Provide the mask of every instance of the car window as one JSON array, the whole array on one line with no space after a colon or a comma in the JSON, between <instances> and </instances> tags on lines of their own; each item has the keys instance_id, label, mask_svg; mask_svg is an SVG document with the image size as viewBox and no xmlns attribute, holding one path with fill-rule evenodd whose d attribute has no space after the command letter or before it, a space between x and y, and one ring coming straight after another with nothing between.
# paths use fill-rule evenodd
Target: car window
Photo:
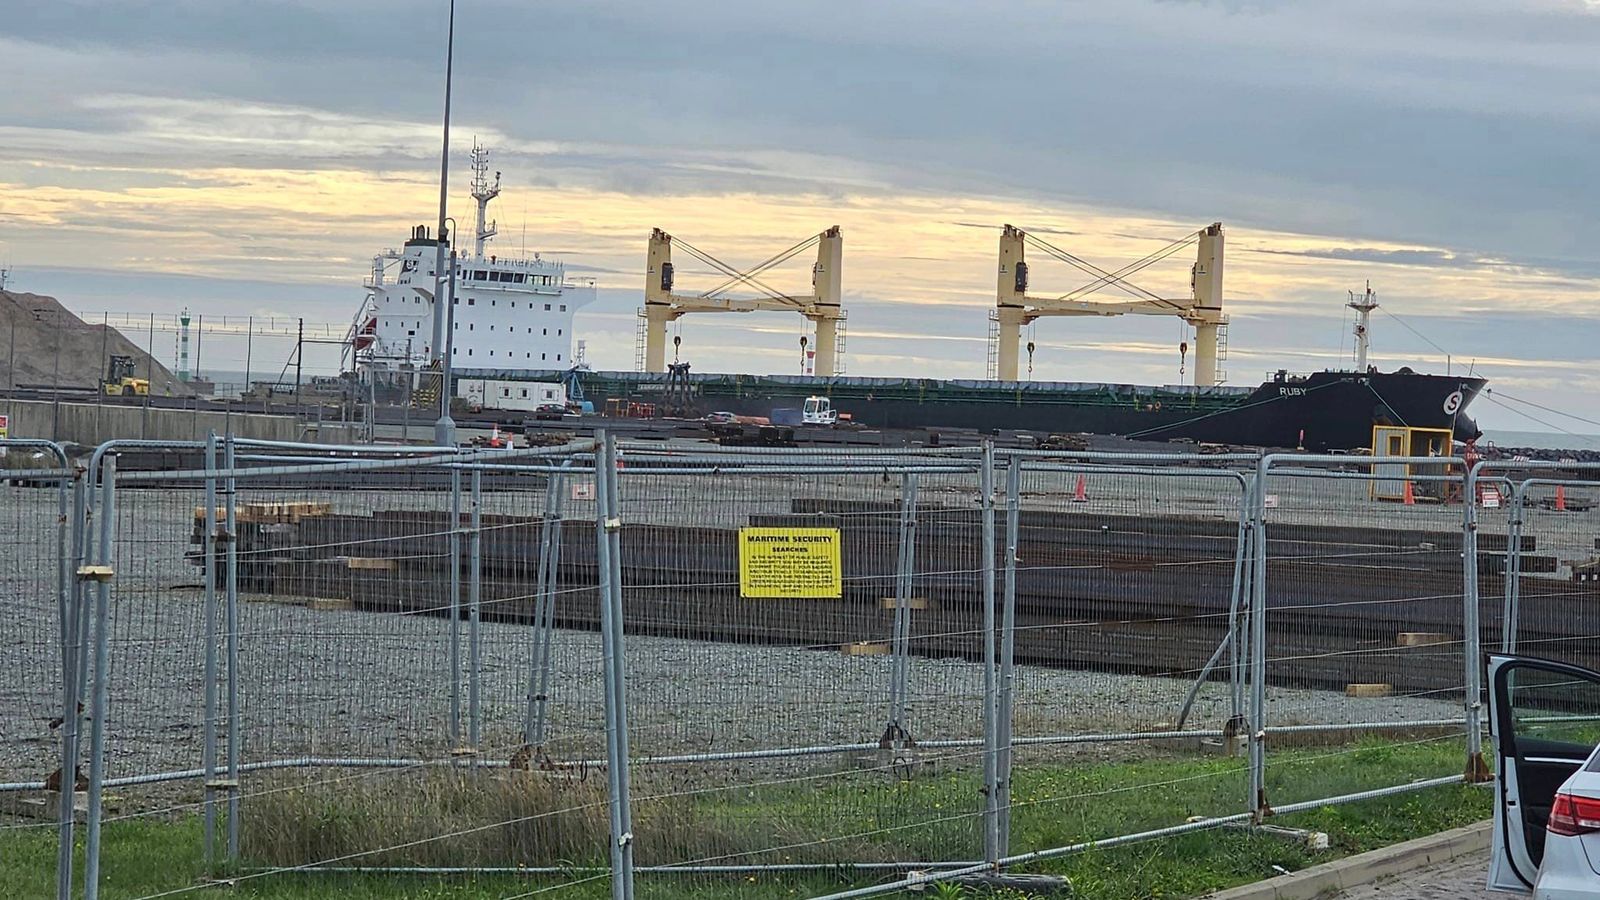
<instances>
[{"instance_id":1,"label":"car window","mask_svg":"<svg viewBox=\"0 0 1600 900\"><path fill-rule=\"evenodd\" d=\"M1509 690L1515 735L1519 741L1533 740L1593 747L1600 744L1600 686L1591 681L1548 670L1520 667L1509 672ZM1596 765L1592 758L1589 766Z\"/></svg>"}]
</instances>

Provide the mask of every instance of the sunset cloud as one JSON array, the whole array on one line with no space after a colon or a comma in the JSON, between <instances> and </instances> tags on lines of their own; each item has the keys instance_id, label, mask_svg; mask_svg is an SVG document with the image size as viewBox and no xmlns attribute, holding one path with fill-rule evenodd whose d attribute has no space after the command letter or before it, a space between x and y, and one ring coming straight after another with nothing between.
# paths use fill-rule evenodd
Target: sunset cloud
<instances>
[{"instance_id":1,"label":"sunset cloud","mask_svg":"<svg viewBox=\"0 0 1600 900\"><path fill-rule=\"evenodd\" d=\"M1578 412L1597 388L1587 366L1600 331L1599 168L1589 149L1600 143L1600 22L1589 3L1470 0L1444 6L1296 2L1013 3L1004 10L949 0L858 5L846 24L783 4L714 2L669 10L633 1L550 6L466 0L460 5L452 211L468 219L462 159L474 136L492 148L507 189L496 207L499 252L542 251L600 279L601 301L577 319L594 365L630 369L646 234L657 226L744 266L834 224L844 227L849 373L983 376L997 227L1010 222L1107 268L1125 264L1217 219L1227 226L1231 382L1252 383L1271 369L1336 365L1349 356L1346 292L1373 281L1382 302L1373 349L1382 365L1468 366ZM435 216L441 57L417 37L443 25L439 2L114 2L17 5L0 46L21 82L0 97L0 261L15 265L17 287L58 295L73 308L172 313L186 304L214 315L272 313L338 323L352 315L371 256ZM1033 327L1035 378L1176 382L1182 325L1163 319L1049 319ZM798 364L799 317L757 314L684 319L680 332L697 368L787 372ZM1189 257L1183 252L1137 276L1140 284L1170 297L1187 293ZM1065 294L1087 279L1041 256L1033 261L1036 293ZM781 290L805 291L808 260L772 275ZM712 275L682 266L682 288L710 287Z\"/></svg>"}]
</instances>

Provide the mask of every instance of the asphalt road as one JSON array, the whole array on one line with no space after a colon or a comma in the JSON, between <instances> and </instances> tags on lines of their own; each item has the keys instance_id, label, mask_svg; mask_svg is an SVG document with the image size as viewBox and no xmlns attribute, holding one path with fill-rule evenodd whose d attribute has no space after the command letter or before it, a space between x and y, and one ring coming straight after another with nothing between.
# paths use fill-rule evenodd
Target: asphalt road
<instances>
[{"instance_id":1,"label":"asphalt road","mask_svg":"<svg viewBox=\"0 0 1600 900\"><path fill-rule=\"evenodd\" d=\"M1339 894L1337 900L1451 900L1505 900L1518 895L1486 891L1484 886L1487 878L1487 852L1476 856L1455 860L1439 866L1414 871L1398 878Z\"/></svg>"}]
</instances>

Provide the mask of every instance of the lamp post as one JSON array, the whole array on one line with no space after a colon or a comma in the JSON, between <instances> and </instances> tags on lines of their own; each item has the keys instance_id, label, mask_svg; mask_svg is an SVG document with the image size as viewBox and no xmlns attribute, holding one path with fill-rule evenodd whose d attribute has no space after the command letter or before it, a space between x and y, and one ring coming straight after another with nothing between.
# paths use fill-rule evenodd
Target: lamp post
<instances>
[{"instance_id":1,"label":"lamp post","mask_svg":"<svg viewBox=\"0 0 1600 900\"><path fill-rule=\"evenodd\" d=\"M448 288L446 296L446 332L441 372L442 416L436 428L436 442L438 446L455 446L455 424L449 413L451 397L453 393L452 377L455 323L454 319L457 252L452 246L448 259L449 269ZM452 231L455 226L452 219Z\"/></svg>"},{"instance_id":2,"label":"lamp post","mask_svg":"<svg viewBox=\"0 0 1600 900\"><path fill-rule=\"evenodd\" d=\"M450 109L453 60L453 33L455 0L450 0L447 39L447 55L441 160L439 216L433 298L435 307L433 352L438 353L442 350L440 404L440 416L435 425L435 445L440 446L456 446L456 425L450 415L450 391L449 378L450 364L449 351L453 298L447 299L444 311L440 313L442 269L445 263L445 242L446 236ZM450 282L452 295L454 280L454 251L450 260L451 269Z\"/></svg>"}]
</instances>

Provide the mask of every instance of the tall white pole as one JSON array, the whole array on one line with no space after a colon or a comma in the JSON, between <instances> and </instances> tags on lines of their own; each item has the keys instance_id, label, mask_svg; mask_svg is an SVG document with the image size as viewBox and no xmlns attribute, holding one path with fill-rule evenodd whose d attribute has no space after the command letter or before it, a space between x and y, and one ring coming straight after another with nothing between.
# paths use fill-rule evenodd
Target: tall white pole
<instances>
[{"instance_id":1,"label":"tall white pole","mask_svg":"<svg viewBox=\"0 0 1600 900\"><path fill-rule=\"evenodd\" d=\"M441 294L441 286L446 260L445 251L449 149L449 133L453 59L453 33L455 0L450 0L447 39L447 56L441 161L438 237L433 293L434 321L433 345L431 351L441 363L440 416L435 425L435 445L440 446L455 446L455 424L451 417L447 370L451 362L445 351L446 335L446 319L450 311L450 301Z\"/></svg>"}]
</instances>

